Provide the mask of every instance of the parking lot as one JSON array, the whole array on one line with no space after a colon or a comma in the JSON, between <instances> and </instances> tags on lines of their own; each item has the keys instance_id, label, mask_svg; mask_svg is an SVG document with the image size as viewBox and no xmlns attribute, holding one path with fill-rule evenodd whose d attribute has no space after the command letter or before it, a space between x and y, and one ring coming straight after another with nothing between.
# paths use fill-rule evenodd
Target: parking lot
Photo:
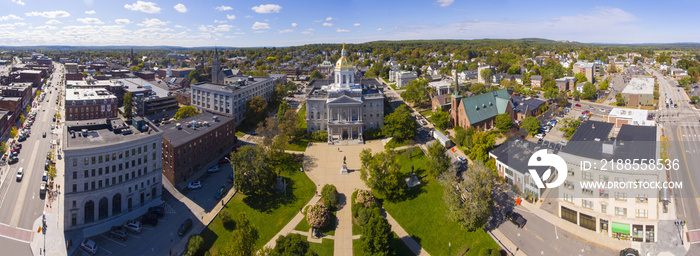
<instances>
[{"instance_id":1,"label":"parking lot","mask_svg":"<svg viewBox=\"0 0 700 256\"><path fill-rule=\"evenodd\" d=\"M109 232L88 238L95 242L98 247L96 255L170 255L170 249L182 239L186 239L190 236L196 234L194 230L199 230L205 225L200 221L203 214L212 210L216 204L221 203L221 199L215 199L216 192L223 184L229 192L232 188L232 184L227 182L227 178L233 171L230 163L219 164L220 168L219 172L204 174L199 180L202 185L201 189L181 191L181 195L173 195L167 189L163 189L164 211L163 217L158 219L158 224L154 226L142 223L142 229L140 233L127 232L127 237L124 241L111 237ZM194 225L182 236L178 236L178 229L187 218L192 219ZM71 255L91 255L80 249Z\"/></svg>"},{"instance_id":2,"label":"parking lot","mask_svg":"<svg viewBox=\"0 0 700 256\"><path fill-rule=\"evenodd\" d=\"M544 115L539 118L543 126L548 122L554 118L558 120L557 124L548 132L546 132L542 142L548 141L549 143L562 144L563 141L567 141L564 135L564 132L559 130L562 124L561 125L560 121L565 118L570 118L575 119L581 116L582 112L587 111L591 112L591 116L589 120L600 121L607 121L607 112L603 112L598 109L593 108L585 106L580 107L576 107L574 102L573 108L567 111L565 110L559 110L552 112L548 112ZM538 142L538 138L532 137L529 140L533 142Z\"/></svg>"}]
</instances>

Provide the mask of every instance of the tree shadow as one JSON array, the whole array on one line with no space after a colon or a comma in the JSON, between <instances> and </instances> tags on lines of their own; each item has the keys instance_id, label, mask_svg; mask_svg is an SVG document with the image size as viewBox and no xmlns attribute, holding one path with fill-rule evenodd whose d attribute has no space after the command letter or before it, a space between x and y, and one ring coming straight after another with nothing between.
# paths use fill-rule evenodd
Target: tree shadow
<instances>
[{"instance_id":1,"label":"tree shadow","mask_svg":"<svg viewBox=\"0 0 700 256\"><path fill-rule=\"evenodd\" d=\"M215 242L218 238L218 235L214 232L208 227L204 227L206 228L200 233L200 235L203 239L203 241L201 245L200 244L200 249L197 253L196 255L204 255L206 251L207 251L211 250ZM214 248L215 250L218 249L222 249L220 248Z\"/></svg>"},{"instance_id":2,"label":"tree shadow","mask_svg":"<svg viewBox=\"0 0 700 256\"><path fill-rule=\"evenodd\" d=\"M317 158L313 156L305 154L303 158L303 161L302 166L304 171L307 171L315 168L316 166L317 168Z\"/></svg>"},{"instance_id":3,"label":"tree shadow","mask_svg":"<svg viewBox=\"0 0 700 256\"><path fill-rule=\"evenodd\" d=\"M286 182L286 194L284 191L280 192L269 192L257 194L246 195L242 201L247 205L253 209L257 211L265 213L269 213L273 210L285 205L296 202L296 198L293 192L295 188L295 183L291 178L283 177Z\"/></svg>"},{"instance_id":4,"label":"tree shadow","mask_svg":"<svg viewBox=\"0 0 700 256\"><path fill-rule=\"evenodd\" d=\"M514 200L505 192L509 189L507 184L503 184L495 183L491 194L493 199L494 205L490 216L488 220L484 226L484 231L491 231L499 227L503 223L507 221L506 213L512 212L515 206Z\"/></svg>"},{"instance_id":5,"label":"tree shadow","mask_svg":"<svg viewBox=\"0 0 700 256\"><path fill-rule=\"evenodd\" d=\"M342 193L340 193L338 194L337 211L339 211L344 208L344 207L349 205L347 201L348 201L348 199L346 195Z\"/></svg>"}]
</instances>

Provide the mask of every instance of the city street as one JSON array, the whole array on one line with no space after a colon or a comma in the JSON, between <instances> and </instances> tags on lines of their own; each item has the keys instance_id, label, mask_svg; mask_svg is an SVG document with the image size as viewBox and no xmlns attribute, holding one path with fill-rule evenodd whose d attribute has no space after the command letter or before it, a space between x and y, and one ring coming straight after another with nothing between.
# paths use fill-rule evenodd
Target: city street
<instances>
[{"instance_id":1,"label":"city street","mask_svg":"<svg viewBox=\"0 0 700 256\"><path fill-rule=\"evenodd\" d=\"M21 142L22 148L18 156L19 162L9 166L8 171L0 187L0 223L5 224L12 228L19 228L14 231L8 231L16 234L28 230L37 230L32 225L36 219L41 217L45 206L45 198L40 195L40 186L47 154L50 150L51 140L57 139L57 135L53 134L50 124L56 124L52 120L54 114L58 108L56 101L59 91L55 89L60 80L60 74L57 69L56 74L50 82L52 86L48 87L44 101L31 110L37 113L36 118L31 130L31 136L25 141ZM18 242L7 238L7 234L0 234L0 246L7 247ZM24 176L19 183L16 179L16 173L20 167L24 169ZM42 137L42 132L46 132L46 138Z\"/></svg>"}]
</instances>

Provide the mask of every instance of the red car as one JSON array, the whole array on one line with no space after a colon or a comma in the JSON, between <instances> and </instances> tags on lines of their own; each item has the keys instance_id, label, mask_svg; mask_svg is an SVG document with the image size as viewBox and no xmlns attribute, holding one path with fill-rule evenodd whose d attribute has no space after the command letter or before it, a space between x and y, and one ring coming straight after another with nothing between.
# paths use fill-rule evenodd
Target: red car
<instances>
[{"instance_id":1,"label":"red car","mask_svg":"<svg viewBox=\"0 0 700 256\"><path fill-rule=\"evenodd\" d=\"M581 105L579 104L575 104L575 107L581 107Z\"/></svg>"}]
</instances>

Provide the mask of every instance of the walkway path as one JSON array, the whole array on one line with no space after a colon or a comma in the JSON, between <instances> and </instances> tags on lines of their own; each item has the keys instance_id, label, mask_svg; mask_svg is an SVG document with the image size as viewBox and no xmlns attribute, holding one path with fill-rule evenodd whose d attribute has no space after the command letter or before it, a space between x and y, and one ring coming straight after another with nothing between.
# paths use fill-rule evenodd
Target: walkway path
<instances>
[{"instance_id":1,"label":"walkway path","mask_svg":"<svg viewBox=\"0 0 700 256\"><path fill-rule=\"evenodd\" d=\"M326 184L332 184L336 186L339 194L340 209L337 213L338 223L334 237L323 237L329 239L334 239L334 255L341 256L353 256L353 239L360 238L352 234L352 215L349 201L353 192L358 189L367 189L359 174L361 163L359 155L363 149L368 148L376 153L384 150L383 143L379 141L369 141L362 145L334 146L323 143L314 143L309 146L304 154L304 170L308 176L317 186L318 192ZM392 227L392 231L396 233L416 255L429 255L420 246L388 213L387 218ZM273 248L278 236L290 233L299 233L293 230L303 218L303 214L299 213L272 239L265 246ZM345 156L347 165L350 174L340 175L340 169ZM320 198L315 196L307 205L315 204Z\"/></svg>"}]
</instances>

